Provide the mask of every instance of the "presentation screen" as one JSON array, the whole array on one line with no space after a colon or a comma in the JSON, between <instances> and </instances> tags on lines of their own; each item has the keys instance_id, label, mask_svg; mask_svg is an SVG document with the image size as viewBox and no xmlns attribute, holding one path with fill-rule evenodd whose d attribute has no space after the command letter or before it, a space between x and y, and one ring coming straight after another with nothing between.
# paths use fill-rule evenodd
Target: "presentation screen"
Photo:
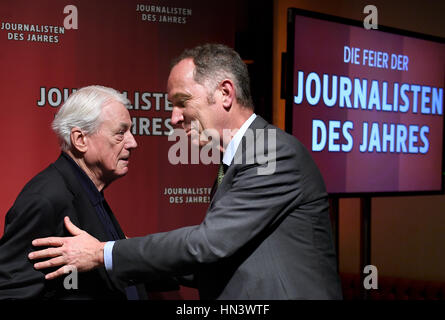
<instances>
[{"instance_id":1,"label":"presentation screen","mask_svg":"<svg viewBox=\"0 0 445 320\"><path fill-rule=\"evenodd\" d=\"M329 194L338 195L372 194L377 195L400 194L422 194L443 193L443 138L444 134L443 95L445 68L445 48L444 39L378 26L378 29L366 30L361 22L289 8L287 52L286 85L286 130L298 138L310 152L322 174Z\"/></svg>"}]
</instances>

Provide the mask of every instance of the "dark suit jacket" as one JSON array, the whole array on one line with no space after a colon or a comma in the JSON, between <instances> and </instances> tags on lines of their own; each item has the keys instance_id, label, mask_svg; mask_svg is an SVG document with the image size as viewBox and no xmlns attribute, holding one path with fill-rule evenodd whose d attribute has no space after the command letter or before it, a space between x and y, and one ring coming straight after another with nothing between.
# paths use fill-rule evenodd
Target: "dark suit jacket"
<instances>
[{"instance_id":1,"label":"dark suit jacket","mask_svg":"<svg viewBox=\"0 0 445 320\"><path fill-rule=\"evenodd\" d=\"M160 274L179 276L193 273L202 299L342 299L341 291L328 211L328 200L321 174L304 146L292 136L269 124L258 116L251 125L255 139L254 143L241 143L236 155L245 157L244 163L231 163L211 202L204 220L200 225L187 227L167 232L116 242L113 251L113 273L123 279L149 279ZM258 169L264 169L269 164L253 163L245 156L254 154L254 146L266 139L265 152L273 153L272 140L266 138L276 132L276 160L274 173L270 175L258 175Z\"/></svg>"},{"instance_id":2,"label":"dark suit jacket","mask_svg":"<svg viewBox=\"0 0 445 320\"><path fill-rule=\"evenodd\" d=\"M65 290L63 283L64 278L48 281L44 279L44 272L35 270L31 261L26 257L33 249L31 242L36 238L52 236L70 236L64 226L63 218L68 215L72 222L95 237L102 241L108 240L101 223L97 216L95 211L77 178L70 163L61 155L58 160L36 176L25 186L6 216L4 235L0 240L0 299L25 299L29 298L58 299L126 299L122 286L116 279L112 279L102 267L86 273L78 273L78 289ZM114 216L111 218L120 236L125 237Z\"/></svg>"}]
</instances>

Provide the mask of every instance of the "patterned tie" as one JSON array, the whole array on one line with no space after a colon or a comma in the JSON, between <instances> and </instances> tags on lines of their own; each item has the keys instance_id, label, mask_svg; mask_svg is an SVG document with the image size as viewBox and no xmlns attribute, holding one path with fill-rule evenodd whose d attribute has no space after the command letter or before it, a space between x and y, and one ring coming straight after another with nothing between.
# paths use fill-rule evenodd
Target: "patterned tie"
<instances>
[{"instance_id":1,"label":"patterned tie","mask_svg":"<svg viewBox=\"0 0 445 320\"><path fill-rule=\"evenodd\" d=\"M218 169L217 178L216 178L210 193L210 199L213 199L214 194L215 196L216 191L221 183L227 170L228 166L226 165L221 161L219 166Z\"/></svg>"},{"instance_id":2,"label":"patterned tie","mask_svg":"<svg viewBox=\"0 0 445 320\"><path fill-rule=\"evenodd\" d=\"M224 176L226 169L227 166L221 162L219 166L217 177L217 185L219 186L221 183L224 177Z\"/></svg>"}]
</instances>

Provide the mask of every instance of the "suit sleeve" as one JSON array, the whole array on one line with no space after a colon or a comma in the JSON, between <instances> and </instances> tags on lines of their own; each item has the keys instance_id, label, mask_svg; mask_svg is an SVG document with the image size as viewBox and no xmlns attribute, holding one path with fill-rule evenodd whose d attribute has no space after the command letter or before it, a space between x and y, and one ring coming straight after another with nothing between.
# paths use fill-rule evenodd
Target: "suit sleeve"
<instances>
[{"instance_id":1,"label":"suit sleeve","mask_svg":"<svg viewBox=\"0 0 445 320\"><path fill-rule=\"evenodd\" d=\"M233 166L234 171L230 185L221 197L212 203L204 221L199 225L122 241L117 241L113 250L113 270L117 276L125 279L142 277L146 279L153 277L158 273L164 273L172 275L194 273L198 264L212 263L231 256L241 248L257 237L261 233L266 233L279 223L283 217L303 199L303 185L306 174L302 173L295 152L282 143L277 149L277 155L275 172L270 175L258 175L258 169L262 166L258 164Z\"/></svg>"},{"instance_id":2,"label":"suit sleeve","mask_svg":"<svg viewBox=\"0 0 445 320\"><path fill-rule=\"evenodd\" d=\"M26 194L18 197L12 208L8 212L6 216L4 234L0 241L0 299L18 299L37 298L42 291L45 285L44 273L33 268L33 264L27 257L32 248L32 240L36 238L49 236L55 234L53 209L50 203L40 194Z\"/></svg>"}]
</instances>

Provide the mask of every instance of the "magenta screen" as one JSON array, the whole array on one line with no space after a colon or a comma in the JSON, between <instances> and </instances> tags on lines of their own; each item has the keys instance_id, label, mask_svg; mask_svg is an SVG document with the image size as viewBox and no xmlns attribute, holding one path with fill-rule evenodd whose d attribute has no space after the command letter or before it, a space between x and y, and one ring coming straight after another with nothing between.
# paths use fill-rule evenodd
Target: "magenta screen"
<instances>
[{"instance_id":1,"label":"magenta screen","mask_svg":"<svg viewBox=\"0 0 445 320\"><path fill-rule=\"evenodd\" d=\"M445 45L442 39L421 36L381 27L376 30L368 30L358 23L321 15L313 15L294 10L292 20L288 28L288 84L286 121L286 129L299 139L311 153L324 178L329 194L442 192L444 119L443 114L443 95L445 68Z\"/></svg>"}]
</instances>

